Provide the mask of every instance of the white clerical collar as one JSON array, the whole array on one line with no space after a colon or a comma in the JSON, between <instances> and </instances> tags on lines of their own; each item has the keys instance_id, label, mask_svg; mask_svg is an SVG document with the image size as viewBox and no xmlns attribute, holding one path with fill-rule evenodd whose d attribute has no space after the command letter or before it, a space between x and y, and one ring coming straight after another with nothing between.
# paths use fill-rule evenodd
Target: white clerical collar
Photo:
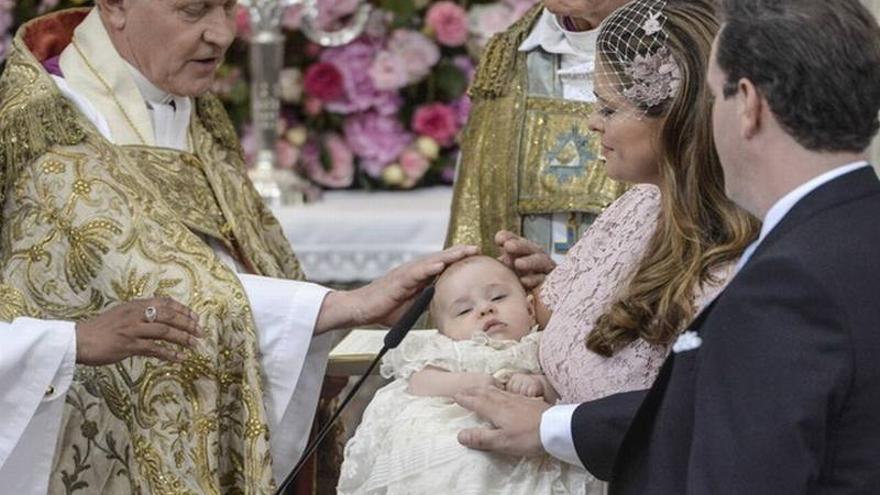
<instances>
[{"instance_id":1,"label":"white clerical collar","mask_svg":"<svg viewBox=\"0 0 880 495\"><path fill-rule=\"evenodd\" d=\"M581 57L593 57L599 29L578 32L566 30L560 23L557 17L545 8L540 18L529 35L519 47L519 51L527 52L539 47L550 53L558 55L571 55Z\"/></svg>"},{"instance_id":2,"label":"white clerical collar","mask_svg":"<svg viewBox=\"0 0 880 495\"><path fill-rule=\"evenodd\" d=\"M145 100L152 103L169 104L173 101L173 95L157 87L151 82L136 68L126 61L123 61L125 65L132 77L135 83Z\"/></svg>"},{"instance_id":3,"label":"white clerical collar","mask_svg":"<svg viewBox=\"0 0 880 495\"><path fill-rule=\"evenodd\" d=\"M748 247L737 264L737 271L744 265L754 252L757 247L781 221L798 202L809 194L823 185L841 176L869 165L867 161L859 161L840 166L817 176L794 189L778 200L765 214L759 238Z\"/></svg>"},{"instance_id":4,"label":"white clerical collar","mask_svg":"<svg viewBox=\"0 0 880 495\"><path fill-rule=\"evenodd\" d=\"M149 111L156 145L184 151L188 149L187 133L192 109L190 98L174 95L158 87L150 81L138 70L126 61L124 62L134 82L144 99Z\"/></svg>"}]
</instances>

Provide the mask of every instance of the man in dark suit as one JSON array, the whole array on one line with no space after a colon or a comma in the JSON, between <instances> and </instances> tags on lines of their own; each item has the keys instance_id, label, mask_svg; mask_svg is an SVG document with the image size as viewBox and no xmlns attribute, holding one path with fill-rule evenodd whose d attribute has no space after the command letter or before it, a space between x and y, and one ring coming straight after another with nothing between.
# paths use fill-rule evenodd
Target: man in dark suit
<instances>
[{"instance_id":1,"label":"man in dark suit","mask_svg":"<svg viewBox=\"0 0 880 495\"><path fill-rule=\"evenodd\" d=\"M624 431L638 395L626 394L579 405L570 417L573 448L580 462L602 477L614 458L611 493L623 495L734 494L880 494L880 190L880 180L865 160L867 147L877 131L880 106L880 29L872 15L855 0L720 0L721 28L713 53L708 80L715 99L713 124L729 197L765 222L759 239L745 252L731 283L679 339L618 448L620 431ZM552 413L489 390L461 397L460 402L485 414L499 429L462 435L465 444L502 452L528 454L541 450L544 425ZM543 448L555 453L544 440Z\"/></svg>"},{"instance_id":2,"label":"man in dark suit","mask_svg":"<svg viewBox=\"0 0 880 495\"><path fill-rule=\"evenodd\" d=\"M880 182L865 160L865 151L877 129L880 103L880 30L871 14L855 0L725 0L721 2L722 28L715 42L708 81L715 98L714 117L716 144L723 165L728 196L764 221L761 235L740 260L738 273L713 304L702 313L680 339L628 431L614 469L612 494L807 494L880 494L880 255Z\"/></svg>"}]
</instances>

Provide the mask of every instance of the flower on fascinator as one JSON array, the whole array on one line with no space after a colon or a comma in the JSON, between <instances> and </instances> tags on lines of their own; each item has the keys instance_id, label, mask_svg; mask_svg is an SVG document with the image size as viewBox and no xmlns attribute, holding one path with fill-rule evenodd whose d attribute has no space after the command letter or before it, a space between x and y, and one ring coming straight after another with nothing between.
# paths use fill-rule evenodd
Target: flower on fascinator
<instances>
[{"instance_id":1,"label":"flower on fascinator","mask_svg":"<svg viewBox=\"0 0 880 495\"><path fill-rule=\"evenodd\" d=\"M637 55L630 65L626 67L625 72L632 82L631 86L623 91L623 95L631 101L647 107L653 107L676 95L680 85L681 77L679 68L668 49L664 47L652 54L646 55Z\"/></svg>"},{"instance_id":2,"label":"flower on fascinator","mask_svg":"<svg viewBox=\"0 0 880 495\"><path fill-rule=\"evenodd\" d=\"M650 36L662 31L661 16L662 15L661 11L649 14L648 18L642 26L642 30L644 31L645 35Z\"/></svg>"}]
</instances>

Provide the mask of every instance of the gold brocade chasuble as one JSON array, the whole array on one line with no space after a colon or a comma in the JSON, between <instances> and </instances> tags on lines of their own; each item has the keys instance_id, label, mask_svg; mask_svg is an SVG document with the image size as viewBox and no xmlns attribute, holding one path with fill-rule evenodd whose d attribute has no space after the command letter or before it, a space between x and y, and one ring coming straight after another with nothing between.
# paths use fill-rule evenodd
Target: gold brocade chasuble
<instances>
[{"instance_id":1,"label":"gold brocade chasuble","mask_svg":"<svg viewBox=\"0 0 880 495\"><path fill-rule=\"evenodd\" d=\"M524 234L524 223L531 218L562 212L582 212L592 216L598 214L624 191L625 186L606 177L603 163L599 159L601 148L597 135L588 129L587 120L592 110L592 104L551 96L556 68L553 64L554 57L543 58L517 50L540 17L543 7L540 3L506 31L493 37L485 49L470 93L474 103L462 138L461 157L457 172L447 244L476 244L487 254L498 255L493 236L502 228L520 234Z\"/></svg>"},{"instance_id":2,"label":"gold brocade chasuble","mask_svg":"<svg viewBox=\"0 0 880 495\"><path fill-rule=\"evenodd\" d=\"M0 259L3 281L19 291L25 304L35 307L43 318L84 320L118 302L152 296L171 296L196 311L206 334L182 364L167 364L154 359L132 358L110 367L79 367L69 392L50 485L50 493L163 494L260 494L272 492L271 460L256 330L248 300L235 274L222 263L200 235L214 237L255 274L301 279L299 266L279 226L248 181L237 137L219 101L208 95L197 99L190 129L192 153L147 146L118 146L109 142L60 92L39 61L58 54L70 41L72 31L89 11L75 9L40 18L23 26L15 38L0 87L0 170L5 198L0 233Z\"/></svg>"}]
</instances>

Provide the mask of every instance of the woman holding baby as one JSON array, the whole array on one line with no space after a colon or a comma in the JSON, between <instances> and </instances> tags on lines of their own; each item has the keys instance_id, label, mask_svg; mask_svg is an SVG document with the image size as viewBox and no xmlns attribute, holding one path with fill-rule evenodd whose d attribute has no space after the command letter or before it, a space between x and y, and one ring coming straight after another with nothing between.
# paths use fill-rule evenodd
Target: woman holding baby
<instances>
[{"instance_id":1,"label":"woman holding baby","mask_svg":"<svg viewBox=\"0 0 880 495\"><path fill-rule=\"evenodd\" d=\"M725 197L722 171L713 143L710 97L705 80L712 41L719 26L710 0L636 0L615 11L602 25L597 42L597 69L594 79L599 109L588 119L592 129L601 134L608 176L636 185L604 212L556 268L538 285L535 275L552 262L529 242L503 231L496 236L503 258L533 290L528 305L543 333L528 335L498 333L512 346L536 345L541 370L525 359L517 370L507 365L485 370L483 381L522 395L540 395L545 399L528 403L537 418L552 404L575 404L649 388L674 341L697 312L723 288L744 248L758 235L758 222ZM434 310L447 342L471 342L474 332L492 339L500 308L488 309L494 293L487 289L484 308L468 299L465 285L444 296L440 277ZM428 364L407 376L409 396L453 396L473 380L474 375L458 375L458 369ZM524 455L538 453L518 450L515 439L477 424L460 428L458 439L464 445ZM502 411L512 398L503 392L484 392L455 395L461 405ZM544 450L574 465L582 465L576 452L555 449L554 432L554 417L543 416L540 434ZM611 444L602 458L590 459L585 469L594 475L607 480L616 450ZM447 329L463 311L470 319L459 341ZM557 425L569 426L573 407L553 407ZM600 493L601 485L589 476L583 476L586 493ZM492 480L499 493L510 493L511 480ZM557 483L554 493L583 493L580 489ZM446 493L459 492L454 485L434 485ZM394 493L381 487L356 493ZM633 414L639 402L639 394L633 394ZM449 279L465 269L452 267ZM626 424L605 425L625 430ZM430 479L431 468L422 475ZM557 466L555 459L545 465Z\"/></svg>"}]
</instances>

